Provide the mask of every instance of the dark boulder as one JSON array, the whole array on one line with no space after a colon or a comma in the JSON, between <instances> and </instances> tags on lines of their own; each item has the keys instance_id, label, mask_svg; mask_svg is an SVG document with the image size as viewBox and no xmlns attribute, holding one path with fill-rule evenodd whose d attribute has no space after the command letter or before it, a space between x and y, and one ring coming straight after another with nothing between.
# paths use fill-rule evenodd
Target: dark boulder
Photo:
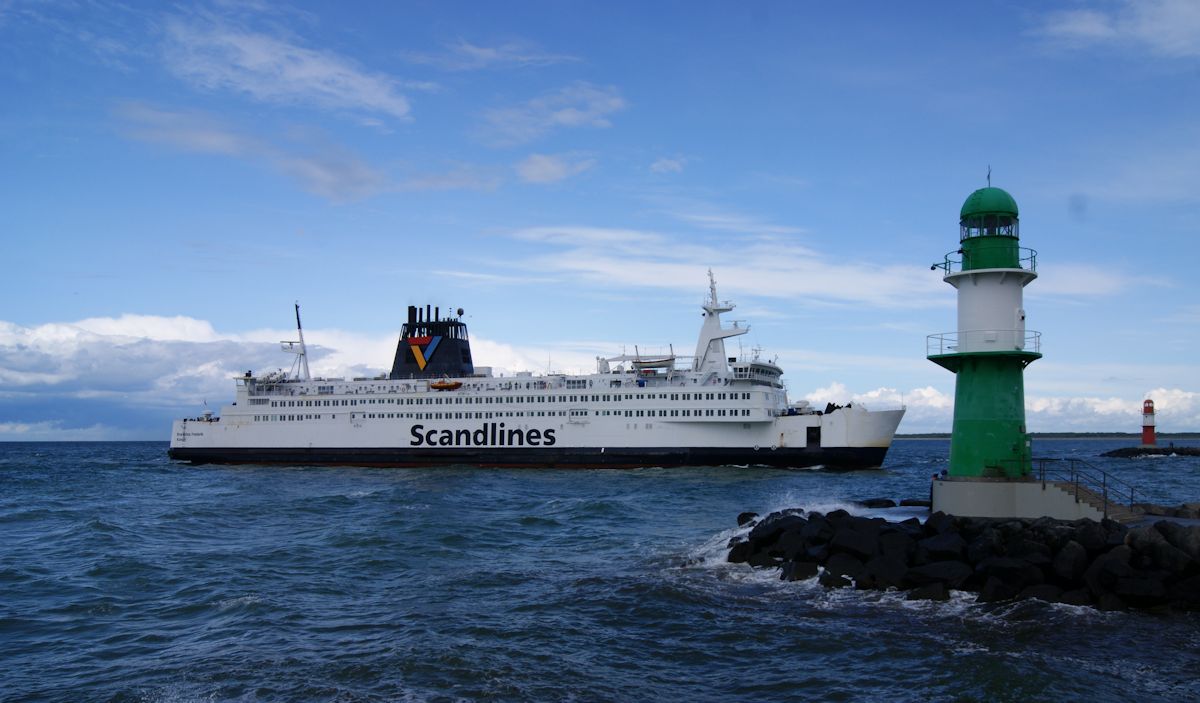
<instances>
[{"instance_id":1,"label":"dark boulder","mask_svg":"<svg viewBox=\"0 0 1200 703\"><path fill-rule=\"evenodd\" d=\"M731 545L727 559L728 563L745 563L749 558L753 552L753 546L747 541L740 541Z\"/></svg>"},{"instance_id":2,"label":"dark boulder","mask_svg":"<svg viewBox=\"0 0 1200 703\"><path fill-rule=\"evenodd\" d=\"M831 551L847 553L862 559L867 559L879 552L878 533L873 537L868 533L850 526L842 526L837 529L830 543Z\"/></svg>"},{"instance_id":3,"label":"dark boulder","mask_svg":"<svg viewBox=\"0 0 1200 703\"><path fill-rule=\"evenodd\" d=\"M862 561L846 553L834 553L824 565L826 571L835 575L845 576L851 579L856 579L862 574L864 566Z\"/></svg>"},{"instance_id":4,"label":"dark boulder","mask_svg":"<svg viewBox=\"0 0 1200 703\"><path fill-rule=\"evenodd\" d=\"M805 556L808 560L820 563L824 563L830 558L830 550L827 544L819 544L807 547L805 551Z\"/></svg>"},{"instance_id":5,"label":"dark boulder","mask_svg":"<svg viewBox=\"0 0 1200 703\"><path fill-rule=\"evenodd\" d=\"M800 532L806 541L811 544L823 544L828 542L833 537L834 529L828 520L818 514L811 516Z\"/></svg>"},{"instance_id":6,"label":"dark boulder","mask_svg":"<svg viewBox=\"0 0 1200 703\"><path fill-rule=\"evenodd\" d=\"M1200 610L1200 575L1196 575L1175 582L1169 589L1169 594L1172 601L1182 607L1192 610Z\"/></svg>"},{"instance_id":7,"label":"dark boulder","mask_svg":"<svg viewBox=\"0 0 1200 703\"><path fill-rule=\"evenodd\" d=\"M1024 588L1034 585L1038 585L1044 582L1044 577L1041 569L1027 561L1010 557L992 557L982 561L976 565L976 572L987 581L996 579L1013 593L1007 597L1013 597Z\"/></svg>"},{"instance_id":8,"label":"dark boulder","mask_svg":"<svg viewBox=\"0 0 1200 703\"><path fill-rule=\"evenodd\" d=\"M912 558L916 548L916 543L912 537L904 532L890 531L879 535L879 549L881 555L907 562Z\"/></svg>"},{"instance_id":9,"label":"dark boulder","mask_svg":"<svg viewBox=\"0 0 1200 703\"><path fill-rule=\"evenodd\" d=\"M1161 579L1150 573L1143 573L1117 579L1112 591L1117 595L1127 604L1137 607L1152 607L1167 604L1167 590Z\"/></svg>"},{"instance_id":10,"label":"dark boulder","mask_svg":"<svg viewBox=\"0 0 1200 703\"><path fill-rule=\"evenodd\" d=\"M1055 557L1053 563L1053 572L1061 580L1068 583L1077 583L1084 573L1088 565L1088 558L1086 549L1076 541L1070 540L1062 548Z\"/></svg>"},{"instance_id":11,"label":"dark boulder","mask_svg":"<svg viewBox=\"0 0 1200 703\"><path fill-rule=\"evenodd\" d=\"M1018 537L1008 541L1005 546L1007 556L1025 561L1039 567L1051 565L1052 561L1052 552L1048 546L1038 541L1025 537Z\"/></svg>"},{"instance_id":12,"label":"dark boulder","mask_svg":"<svg viewBox=\"0 0 1200 703\"><path fill-rule=\"evenodd\" d=\"M1108 518L1104 518L1100 523L1106 534L1106 543L1109 548L1124 544L1124 539L1129 528L1120 523Z\"/></svg>"},{"instance_id":13,"label":"dark boulder","mask_svg":"<svg viewBox=\"0 0 1200 703\"><path fill-rule=\"evenodd\" d=\"M788 561L783 564L780 579L786 581L791 581L806 580L817 576L819 568L816 563L804 561Z\"/></svg>"},{"instance_id":14,"label":"dark boulder","mask_svg":"<svg viewBox=\"0 0 1200 703\"><path fill-rule=\"evenodd\" d=\"M783 560L781 557L773 555L764 551L755 551L746 559L746 563L753 567L776 567L782 564Z\"/></svg>"},{"instance_id":15,"label":"dark boulder","mask_svg":"<svg viewBox=\"0 0 1200 703\"><path fill-rule=\"evenodd\" d=\"M1155 545L1149 550L1149 555L1152 566L1173 575L1195 571L1200 565L1186 553L1164 541Z\"/></svg>"},{"instance_id":16,"label":"dark boulder","mask_svg":"<svg viewBox=\"0 0 1200 703\"><path fill-rule=\"evenodd\" d=\"M898 503L902 507L918 507L931 508L931 501L924 499L903 499Z\"/></svg>"},{"instance_id":17,"label":"dark boulder","mask_svg":"<svg viewBox=\"0 0 1200 703\"><path fill-rule=\"evenodd\" d=\"M934 535L953 531L955 528L954 518L939 511L931 515L924 524L925 533L928 535Z\"/></svg>"},{"instance_id":18,"label":"dark boulder","mask_svg":"<svg viewBox=\"0 0 1200 703\"><path fill-rule=\"evenodd\" d=\"M987 527L980 532L978 536L971 540L967 548L967 558L970 563L977 563L992 556L1002 556L1005 552L1003 538L999 531L993 527Z\"/></svg>"},{"instance_id":19,"label":"dark boulder","mask_svg":"<svg viewBox=\"0 0 1200 703\"><path fill-rule=\"evenodd\" d=\"M850 513L843 509L838 509L828 513L824 516L830 525L836 528L855 519Z\"/></svg>"},{"instance_id":20,"label":"dark boulder","mask_svg":"<svg viewBox=\"0 0 1200 703\"><path fill-rule=\"evenodd\" d=\"M1129 564L1132 551L1126 546L1122 545L1096 558L1084 573L1083 579L1089 590L1098 602L1102 594L1111 593L1118 579L1133 576L1133 571Z\"/></svg>"},{"instance_id":21,"label":"dark boulder","mask_svg":"<svg viewBox=\"0 0 1200 703\"><path fill-rule=\"evenodd\" d=\"M942 533L920 540L917 546L917 560L922 563L962 559L967 545L964 539L958 534L954 532Z\"/></svg>"},{"instance_id":22,"label":"dark boulder","mask_svg":"<svg viewBox=\"0 0 1200 703\"><path fill-rule=\"evenodd\" d=\"M1185 526L1171 521L1159 521L1153 527L1160 532L1169 544L1184 552L1194 559L1200 560L1200 526Z\"/></svg>"},{"instance_id":23,"label":"dark boulder","mask_svg":"<svg viewBox=\"0 0 1200 703\"><path fill-rule=\"evenodd\" d=\"M1125 533L1124 540L1124 544L1128 545L1134 552L1148 552L1155 546L1159 544L1165 544L1166 540L1162 533L1153 527L1148 526L1134 528Z\"/></svg>"},{"instance_id":24,"label":"dark boulder","mask_svg":"<svg viewBox=\"0 0 1200 703\"><path fill-rule=\"evenodd\" d=\"M808 546L802 535L800 530L792 530L790 531L784 531L777 539L770 551L775 554L782 556L786 559L793 559L798 555L804 553Z\"/></svg>"},{"instance_id":25,"label":"dark boulder","mask_svg":"<svg viewBox=\"0 0 1200 703\"><path fill-rule=\"evenodd\" d=\"M940 582L952 589L958 589L974 574L970 566L958 561L942 561L914 567L907 570L905 578L905 587L917 587L936 582Z\"/></svg>"},{"instance_id":26,"label":"dark boulder","mask_svg":"<svg viewBox=\"0 0 1200 703\"><path fill-rule=\"evenodd\" d=\"M755 520L759 517L757 513L751 512L742 512L737 517L737 525L740 527L745 525Z\"/></svg>"},{"instance_id":27,"label":"dark boulder","mask_svg":"<svg viewBox=\"0 0 1200 703\"><path fill-rule=\"evenodd\" d=\"M872 498L858 501L859 505L865 508L872 509L883 509L896 507L896 503L894 500L886 498Z\"/></svg>"},{"instance_id":28,"label":"dark boulder","mask_svg":"<svg viewBox=\"0 0 1200 703\"><path fill-rule=\"evenodd\" d=\"M903 587L908 567L905 560L892 556L877 556L869 561L864 565L863 578L871 583L871 587L880 589L895 588L899 589Z\"/></svg>"},{"instance_id":29,"label":"dark boulder","mask_svg":"<svg viewBox=\"0 0 1200 703\"><path fill-rule=\"evenodd\" d=\"M1066 591L1065 590L1059 598L1059 602L1064 604L1082 606L1091 606L1093 601L1089 591L1085 588L1080 588Z\"/></svg>"},{"instance_id":30,"label":"dark boulder","mask_svg":"<svg viewBox=\"0 0 1200 703\"><path fill-rule=\"evenodd\" d=\"M1122 599L1114 593L1104 593L1096 598L1095 603L1096 608L1102 611L1122 611L1126 609L1126 606Z\"/></svg>"},{"instance_id":31,"label":"dark boulder","mask_svg":"<svg viewBox=\"0 0 1200 703\"><path fill-rule=\"evenodd\" d=\"M980 590L977 598L978 602L988 603L1005 601L1015 599L1021 590L1011 584L1006 583L996 576L989 576Z\"/></svg>"},{"instance_id":32,"label":"dark boulder","mask_svg":"<svg viewBox=\"0 0 1200 703\"><path fill-rule=\"evenodd\" d=\"M1073 523L1074 531L1072 539L1084 547L1090 555L1094 556L1104 551L1107 547L1107 534L1099 524L1089 519L1085 518Z\"/></svg>"},{"instance_id":33,"label":"dark boulder","mask_svg":"<svg viewBox=\"0 0 1200 703\"><path fill-rule=\"evenodd\" d=\"M852 582L844 576L836 574L832 574L828 570L821 572L818 578L818 583L827 588L843 588L851 586Z\"/></svg>"},{"instance_id":34,"label":"dark boulder","mask_svg":"<svg viewBox=\"0 0 1200 703\"><path fill-rule=\"evenodd\" d=\"M912 589L907 596L907 600L928 600L945 601L949 599L949 591L944 583L940 582L934 582Z\"/></svg>"},{"instance_id":35,"label":"dark boulder","mask_svg":"<svg viewBox=\"0 0 1200 703\"><path fill-rule=\"evenodd\" d=\"M785 530L802 528L806 521L803 517L796 515L788 515L773 513L754 526L747 537L750 542L754 544L757 551L771 546Z\"/></svg>"}]
</instances>

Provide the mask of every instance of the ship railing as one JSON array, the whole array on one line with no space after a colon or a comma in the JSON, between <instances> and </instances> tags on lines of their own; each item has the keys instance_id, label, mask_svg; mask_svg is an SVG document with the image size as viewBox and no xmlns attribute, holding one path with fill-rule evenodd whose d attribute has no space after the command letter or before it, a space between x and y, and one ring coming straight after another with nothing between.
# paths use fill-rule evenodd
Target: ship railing
<instances>
[{"instance_id":1,"label":"ship railing","mask_svg":"<svg viewBox=\"0 0 1200 703\"><path fill-rule=\"evenodd\" d=\"M1127 506L1129 511L1135 511L1135 487L1127 482L1121 481L1102 469L1080 459L1038 458L1038 477L1044 488L1048 482L1057 482L1065 485L1073 492L1076 503L1081 502L1089 492L1099 497L1102 502L1102 511L1105 518L1117 509L1123 509Z\"/></svg>"},{"instance_id":2,"label":"ship railing","mask_svg":"<svg viewBox=\"0 0 1200 703\"><path fill-rule=\"evenodd\" d=\"M957 353L987 351L1023 351L1040 353L1041 332L1021 329L996 329L994 330L977 330L949 332L933 334L927 337L927 356L932 356Z\"/></svg>"},{"instance_id":3,"label":"ship railing","mask_svg":"<svg viewBox=\"0 0 1200 703\"><path fill-rule=\"evenodd\" d=\"M962 255L963 251L960 249L946 254L942 262L932 264L930 270L942 269L945 275L963 272L963 258L951 258ZM1018 268L1036 273L1037 257L1036 250L1024 247L1018 247Z\"/></svg>"}]
</instances>

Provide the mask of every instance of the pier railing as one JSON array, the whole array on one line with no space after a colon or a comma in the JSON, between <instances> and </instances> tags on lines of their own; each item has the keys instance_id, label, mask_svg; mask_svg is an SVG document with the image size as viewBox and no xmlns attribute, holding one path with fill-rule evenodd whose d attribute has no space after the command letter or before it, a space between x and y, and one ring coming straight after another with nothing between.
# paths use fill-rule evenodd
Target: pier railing
<instances>
[{"instance_id":1,"label":"pier railing","mask_svg":"<svg viewBox=\"0 0 1200 703\"><path fill-rule=\"evenodd\" d=\"M1132 485L1115 478L1102 469L1094 466L1083 460L1071 458L1065 459L1037 458L1039 479L1045 487L1048 482L1056 482L1067 484L1074 493L1076 502L1080 502L1090 493L1100 498L1103 504L1101 508L1105 518L1110 517L1110 509L1125 508L1134 512L1135 489Z\"/></svg>"}]
</instances>

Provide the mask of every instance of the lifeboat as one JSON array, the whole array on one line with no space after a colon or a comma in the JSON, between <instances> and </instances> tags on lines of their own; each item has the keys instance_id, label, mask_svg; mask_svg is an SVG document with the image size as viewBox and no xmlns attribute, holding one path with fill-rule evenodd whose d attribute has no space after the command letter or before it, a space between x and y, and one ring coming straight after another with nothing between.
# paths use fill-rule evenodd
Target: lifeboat
<instances>
[{"instance_id":1,"label":"lifeboat","mask_svg":"<svg viewBox=\"0 0 1200 703\"><path fill-rule=\"evenodd\" d=\"M445 380L434 381L429 384L432 389L440 391L445 391L456 390L462 387L462 383L463 382L443 379Z\"/></svg>"}]
</instances>

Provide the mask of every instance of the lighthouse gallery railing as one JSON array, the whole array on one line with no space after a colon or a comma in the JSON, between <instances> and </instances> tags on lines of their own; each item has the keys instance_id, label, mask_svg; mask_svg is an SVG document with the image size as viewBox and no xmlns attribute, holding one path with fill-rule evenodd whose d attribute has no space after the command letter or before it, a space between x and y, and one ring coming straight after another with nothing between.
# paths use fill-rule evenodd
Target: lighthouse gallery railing
<instances>
[{"instance_id":1,"label":"lighthouse gallery railing","mask_svg":"<svg viewBox=\"0 0 1200 703\"><path fill-rule=\"evenodd\" d=\"M931 356L967 352L992 351L1024 351L1040 353L1040 345L1041 333L1037 331L1013 329L1003 330L975 330L932 334L927 337L927 356Z\"/></svg>"}]
</instances>

